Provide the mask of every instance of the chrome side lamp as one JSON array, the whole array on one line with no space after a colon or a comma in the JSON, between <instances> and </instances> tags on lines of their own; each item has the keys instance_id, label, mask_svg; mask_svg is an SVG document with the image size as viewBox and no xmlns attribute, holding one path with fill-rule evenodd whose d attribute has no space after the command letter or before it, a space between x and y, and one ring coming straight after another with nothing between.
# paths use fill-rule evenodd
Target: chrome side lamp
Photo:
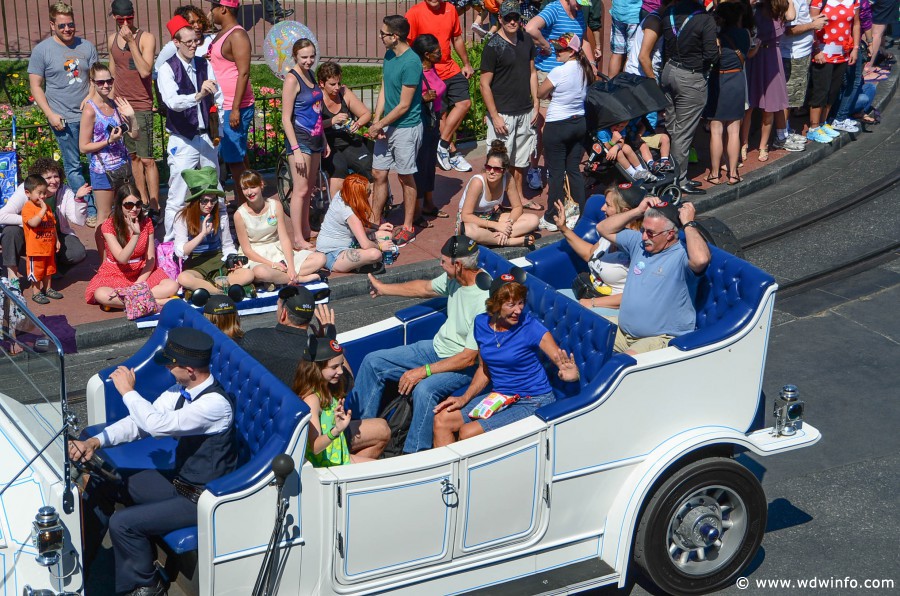
<instances>
[{"instance_id":1,"label":"chrome side lamp","mask_svg":"<svg viewBox=\"0 0 900 596\"><path fill-rule=\"evenodd\" d=\"M56 510L51 506L45 506L40 508L33 523L33 530L32 541L38 552L36 559L37 563L45 567L49 567L58 563L64 546L64 530Z\"/></svg>"},{"instance_id":2,"label":"chrome side lamp","mask_svg":"<svg viewBox=\"0 0 900 596\"><path fill-rule=\"evenodd\" d=\"M802 422L805 406L804 402L799 399L799 391L797 387L793 385L786 385L780 390L779 397L775 400L773 413L775 418L774 432L774 436L793 436L802 426Z\"/></svg>"}]
</instances>

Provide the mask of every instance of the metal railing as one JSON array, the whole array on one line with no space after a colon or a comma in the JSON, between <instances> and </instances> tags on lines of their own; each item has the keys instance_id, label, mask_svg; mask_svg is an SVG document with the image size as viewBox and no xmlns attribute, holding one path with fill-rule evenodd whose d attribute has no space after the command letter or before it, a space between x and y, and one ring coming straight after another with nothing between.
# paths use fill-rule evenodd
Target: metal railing
<instances>
[{"instance_id":1,"label":"metal railing","mask_svg":"<svg viewBox=\"0 0 900 596\"><path fill-rule=\"evenodd\" d=\"M274 168L283 146L284 132L281 123L281 94L257 95L255 102L256 113L249 132L248 155L250 166L255 169L264 170ZM20 178L26 175L28 167L33 160L42 156L51 156L54 152L58 153L56 142L49 125L40 113L41 124L17 124L16 126L0 127L0 149L11 147L15 138L20 160ZM165 128L165 119L160 115L155 115L152 133L152 144L156 158L162 170L162 180L167 180L165 153L168 140L168 133ZM376 83L354 86L353 90L370 109L374 109L380 85ZM35 107L31 108L39 113L39 108Z\"/></svg>"},{"instance_id":2,"label":"metal railing","mask_svg":"<svg viewBox=\"0 0 900 596\"><path fill-rule=\"evenodd\" d=\"M317 37L320 55L325 58L354 62L380 62L384 50L377 33L383 17L392 14L403 14L416 0L282 0L281 7L295 11L291 18L306 25ZM34 45L50 34L48 25L50 0L0 0L0 57L7 59L27 59ZM109 14L111 0L66 0L74 9L78 34L96 45L99 53L105 56L108 52L107 41L115 29L115 22ZM272 25L268 7L276 0L243 0L237 12L238 22L247 30L251 40L253 60L264 60L263 43ZM160 47L170 39L165 25L178 6L190 3L180 0L134 0L136 25L155 34ZM193 0L193 4L208 12L210 5L204 0Z\"/></svg>"}]
</instances>

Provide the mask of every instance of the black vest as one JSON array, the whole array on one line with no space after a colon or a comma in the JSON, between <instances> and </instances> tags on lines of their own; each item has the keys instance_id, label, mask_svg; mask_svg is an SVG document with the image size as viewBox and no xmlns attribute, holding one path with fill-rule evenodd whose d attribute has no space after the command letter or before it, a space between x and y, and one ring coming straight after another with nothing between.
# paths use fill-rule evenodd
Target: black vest
<instances>
[{"instance_id":1,"label":"black vest","mask_svg":"<svg viewBox=\"0 0 900 596\"><path fill-rule=\"evenodd\" d=\"M197 110L193 107L180 112L171 109L167 110L166 127L169 132L190 139L197 135L199 128L208 129L208 125L211 109L214 104L214 98L211 93L199 101L203 120L202 124L198 121ZM194 57L193 62L197 81L191 81L180 57L177 53L166 62L172 69L179 95L192 95L197 93L207 79L208 62L204 58Z\"/></svg>"},{"instance_id":2,"label":"black vest","mask_svg":"<svg viewBox=\"0 0 900 596\"><path fill-rule=\"evenodd\" d=\"M188 483L201 487L212 481L233 471L237 467L238 453L233 423L225 430L216 434L186 436L179 438L175 454L175 470L177 477ZM210 393L220 393L230 402L234 415L234 402L217 380L212 385L204 390L191 401L195 401ZM180 397L175 409L180 409L185 399Z\"/></svg>"}]
</instances>

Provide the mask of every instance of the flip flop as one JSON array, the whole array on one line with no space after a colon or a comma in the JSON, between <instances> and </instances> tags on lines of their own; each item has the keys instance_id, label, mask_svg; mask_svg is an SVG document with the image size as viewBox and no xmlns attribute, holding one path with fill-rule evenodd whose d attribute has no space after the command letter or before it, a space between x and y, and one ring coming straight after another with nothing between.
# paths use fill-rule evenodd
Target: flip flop
<instances>
[{"instance_id":1,"label":"flip flop","mask_svg":"<svg viewBox=\"0 0 900 596\"><path fill-rule=\"evenodd\" d=\"M427 216L434 217L442 219L449 218L449 214L442 210L427 210L423 209L422 214Z\"/></svg>"},{"instance_id":2,"label":"flip flop","mask_svg":"<svg viewBox=\"0 0 900 596\"><path fill-rule=\"evenodd\" d=\"M533 200L529 200L522 205L524 209L535 211L539 212L544 210L544 207L539 204L534 202Z\"/></svg>"},{"instance_id":3,"label":"flip flop","mask_svg":"<svg viewBox=\"0 0 900 596\"><path fill-rule=\"evenodd\" d=\"M425 229L434 227L434 224L423 217L414 220L414 225L421 228Z\"/></svg>"},{"instance_id":4,"label":"flip flop","mask_svg":"<svg viewBox=\"0 0 900 596\"><path fill-rule=\"evenodd\" d=\"M887 80L888 76L886 74L875 72L877 71L872 71L864 76L864 81L874 83Z\"/></svg>"}]
</instances>

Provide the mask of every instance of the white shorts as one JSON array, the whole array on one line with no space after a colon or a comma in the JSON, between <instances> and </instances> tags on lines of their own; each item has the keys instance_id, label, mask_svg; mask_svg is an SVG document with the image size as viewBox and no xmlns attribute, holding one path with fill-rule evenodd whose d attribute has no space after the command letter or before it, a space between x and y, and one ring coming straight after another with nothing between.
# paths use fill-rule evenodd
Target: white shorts
<instances>
[{"instance_id":1,"label":"white shorts","mask_svg":"<svg viewBox=\"0 0 900 596\"><path fill-rule=\"evenodd\" d=\"M416 158L422 141L423 127L420 122L416 127L398 128L391 126L384 128L385 138L377 139L374 146L372 169L388 171L393 169L396 173L402 175L413 174L417 172Z\"/></svg>"},{"instance_id":2,"label":"white shorts","mask_svg":"<svg viewBox=\"0 0 900 596\"><path fill-rule=\"evenodd\" d=\"M521 115L509 115L501 114L508 131L508 135L500 136L496 135L491 117L486 117L487 125L487 137L486 142L489 151L492 140L499 139L505 143L509 154L511 167L524 168L529 166L531 157L536 149L537 134L531 123L533 112L529 112Z\"/></svg>"}]
</instances>

